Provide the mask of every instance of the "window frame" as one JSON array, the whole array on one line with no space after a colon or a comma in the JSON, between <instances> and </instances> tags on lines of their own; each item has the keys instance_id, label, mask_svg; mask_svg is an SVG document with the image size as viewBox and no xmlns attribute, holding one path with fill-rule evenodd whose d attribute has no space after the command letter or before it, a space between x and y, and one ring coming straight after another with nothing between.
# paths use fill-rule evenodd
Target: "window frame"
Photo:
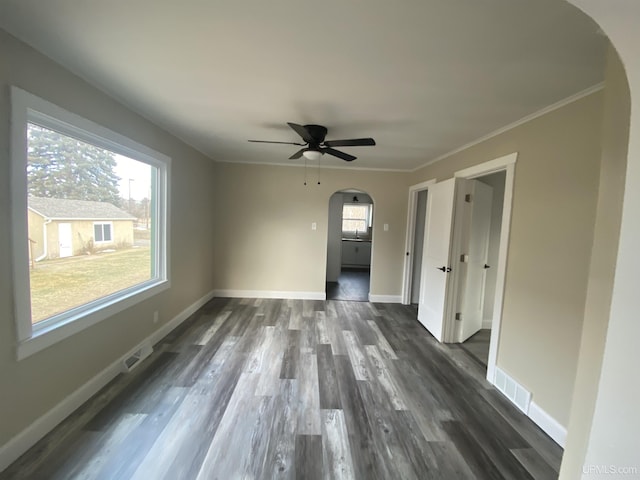
<instances>
[{"instance_id":1,"label":"window frame","mask_svg":"<svg viewBox=\"0 0 640 480\"><path fill-rule=\"evenodd\" d=\"M102 245L114 243L113 239L114 235L113 234L113 222L109 221L99 221L97 222L93 222L94 236L94 243L97 245ZM104 239L104 228L105 224L109 226L109 230L110 236L109 240L102 240L98 241L95 237L96 237L95 232L95 226L102 226L102 235Z\"/></svg>"},{"instance_id":2,"label":"window frame","mask_svg":"<svg viewBox=\"0 0 640 480\"><path fill-rule=\"evenodd\" d=\"M170 288L169 229L169 209L171 158L167 156L12 85L11 90L11 175L12 264L15 318L17 339L16 358L21 360ZM28 144L27 123L33 123L152 166L154 195L152 200L156 234L151 248L152 278L142 283L111 294L49 318L35 324L31 324L31 295L28 248L28 215L27 152Z\"/></svg>"}]
</instances>

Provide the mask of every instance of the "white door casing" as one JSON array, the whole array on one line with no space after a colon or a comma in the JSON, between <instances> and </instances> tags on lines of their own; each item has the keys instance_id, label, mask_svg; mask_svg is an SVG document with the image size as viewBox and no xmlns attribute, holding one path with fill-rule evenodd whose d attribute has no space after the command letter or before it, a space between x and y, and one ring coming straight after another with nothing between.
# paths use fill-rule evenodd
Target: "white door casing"
<instances>
[{"instance_id":1,"label":"white door casing","mask_svg":"<svg viewBox=\"0 0 640 480\"><path fill-rule=\"evenodd\" d=\"M72 229L70 223L58 223L58 232L59 254L59 258L69 257L73 255L72 238Z\"/></svg>"},{"instance_id":2,"label":"white door casing","mask_svg":"<svg viewBox=\"0 0 640 480\"><path fill-rule=\"evenodd\" d=\"M418 319L439 342L444 340L445 320L450 313L447 303L447 286L449 281L451 241L454 213L454 199L456 184L459 179L452 178L436 184L430 187L427 199L427 223L425 228L420 299L418 310Z\"/></svg>"},{"instance_id":3,"label":"white door casing","mask_svg":"<svg viewBox=\"0 0 640 480\"><path fill-rule=\"evenodd\" d=\"M454 176L458 178L465 178L470 179L491 174L502 170L506 172L503 200L502 220L500 230L498 261L496 265L491 267L496 269L496 279L495 294L487 370L487 379L490 383L495 384L495 378L498 349L498 344L500 339L506 272L507 258L509 242L513 194L516 164L518 152L513 153L455 172Z\"/></svg>"}]
</instances>

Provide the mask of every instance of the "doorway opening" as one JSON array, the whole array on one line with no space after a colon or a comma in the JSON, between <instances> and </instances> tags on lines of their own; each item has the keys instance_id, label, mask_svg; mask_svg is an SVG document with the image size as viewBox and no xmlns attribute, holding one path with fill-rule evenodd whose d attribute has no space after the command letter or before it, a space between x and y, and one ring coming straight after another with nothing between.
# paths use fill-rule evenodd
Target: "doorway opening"
<instances>
[{"instance_id":1,"label":"doorway opening","mask_svg":"<svg viewBox=\"0 0 640 480\"><path fill-rule=\"evenodd\" d=\"M469 228L464 231L461 248L468 252L469 257L466 264L465 277L460 279L457 291L458 305L457 311L461 312L462 319L459 323L457 335L461 347L486 369L488 362L497 277L496 268L499 257L506 172L504 170L475 178L470 182L478 182L482 185L474 185L475 197L471 203L467 213L471 216L466 222ZM476 320L477 324L471 325L464 321L466 316Z\"/></svg>"},{"instance_id":2,"label":"doorway opening","mask_svg":"<svg viewBox=\"0 0 640 480\"><path fill-rule=\"evenodd\" d=\"M423 247L419 278L418 321L439 341L445 343L457 343L487 368L487 380L493 383L494 379L501 320L514 175L517 153L508 155L455 173L454 178L437 182L433 181L410 188L407 234L407 249L403 290L403 303L410 304L415 298L414 277L417 252L414 243L422 241ZM419 191L427 189L424 233L421 238L418 216Z\"/></svg>"},{"instance_id":3,"label":"doorway opening","mask_svg":"<svg viewBox=\"0 0 640 480\"><path fill-rule=\"evenodd\" d=\"M329 198L326 282L326 300L368 301L370 289L371 259L373 232L373 201L367 193L359 190L350 189L338 191Z\"/></svg>"},{"instance_id":4,"label":"doorway opening","mask_svg":"<svg viewBox=\"0 0 640 480\"><path fill-rule=\"evenodd\" d=\"M427 210L428 190L430 186L436 183L434 179L410 187L409 192L409 202L405 252L405 259L403 283L402 298L402 303L406 305L412 304L417 306L419 299L422 274L422 259L425 229L427 221Z\"/></svg>"}]
</instances>

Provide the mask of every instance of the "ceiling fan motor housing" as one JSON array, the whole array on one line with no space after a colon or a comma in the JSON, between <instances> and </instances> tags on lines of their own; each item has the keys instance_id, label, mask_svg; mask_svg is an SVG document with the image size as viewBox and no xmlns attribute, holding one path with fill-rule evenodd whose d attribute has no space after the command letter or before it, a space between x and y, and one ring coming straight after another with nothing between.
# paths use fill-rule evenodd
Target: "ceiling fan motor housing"
<instances>
[{"instance_id":1,"label":"ceiling fan motor housing","mask_svg":"<svg viewBox=\"0 0 640 480\"><path fill-rule=\"evenodd\" d=\"M309 142L309 147L317 147L324 142L327 132L327 128L323 126L319 125L315 125L311 124L312 125L304 125L304 127L309 133L314 140L314 142Z\"/></svg>"}]
</instances>

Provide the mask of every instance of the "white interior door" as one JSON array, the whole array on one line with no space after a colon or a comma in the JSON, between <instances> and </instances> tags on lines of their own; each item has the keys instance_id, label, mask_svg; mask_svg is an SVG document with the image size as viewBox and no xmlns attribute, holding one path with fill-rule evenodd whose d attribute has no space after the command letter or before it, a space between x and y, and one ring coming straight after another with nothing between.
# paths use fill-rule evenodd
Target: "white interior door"
<instances>
[{"instance_id":1,"label":"white interior door","mask_svg":"<svg viewBox=\"0 0 640 480\"><path fill-rule=\"evenodd\" d=\"M59 223L58 226L59 255L60 258L68 257L73 255L72 240L72 229L70 223Z\"/></svg>"},{"instance_id":2,"label":"white interior door","mask_svg":"<svg viewBox=\"0 0 640 480\"><path fill-rule=\"evenodd\" d=\"M431 186L428 193L427 202L427 224L425 229L420 299L418 309L418 319L436 339L442 342L446 315L450 314L446 308L447 294L447 286L450 268L450 251L456 179L450 179Z\"/></svg>"},{"instance_id":3,"label":"white interior door","mask_svg":"<svg viewBox=\"0 0 640 480\"><path fill-rule=\"evenodd\" d=\"M461 253L466 268L461 269L464 277L459 280L458 300L460 307L460 319L457 326L457 342L463 342L482 328L485 292L486 272L485 266L487 261L490 233L493 192L492 187L477 180L468 180L463 185L469 201L465 203L465 207L462 230Z\"/></svg>"}]
</instances>

